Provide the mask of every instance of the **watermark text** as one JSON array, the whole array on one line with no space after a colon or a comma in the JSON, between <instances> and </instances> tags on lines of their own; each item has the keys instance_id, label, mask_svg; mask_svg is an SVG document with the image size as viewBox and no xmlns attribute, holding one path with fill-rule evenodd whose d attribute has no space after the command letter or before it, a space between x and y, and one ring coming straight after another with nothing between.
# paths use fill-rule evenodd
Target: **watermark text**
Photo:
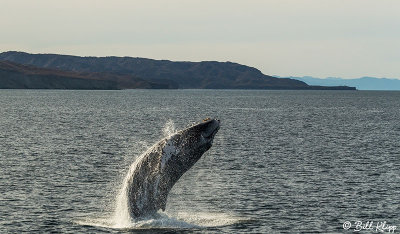
<instances>
[{"instance_id":1,"label":"watermark text","mask_svg":"<svg viewBox=\"0 0 400 234\"><path fill-rule=\"evenodd\" d=\"M361 221L349 222L351 221L347 221L343 223L343 229L348 230L350 230L356 232L360 232L364 230L372 231L380 233L394 233L397 228L397 226L388 224L386 221L377 221L379 222L373 221L367 221L365 222Z\"/></svg>"}]
</instances>

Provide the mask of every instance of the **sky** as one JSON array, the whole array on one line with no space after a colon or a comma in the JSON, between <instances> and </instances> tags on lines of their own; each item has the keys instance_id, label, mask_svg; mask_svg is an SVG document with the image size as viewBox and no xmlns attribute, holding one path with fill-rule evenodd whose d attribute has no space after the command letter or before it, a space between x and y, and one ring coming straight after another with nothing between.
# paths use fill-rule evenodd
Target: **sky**
<instances>
[{"instance_id":1,"label":"sky","mask_svg":"<svg viewBox=\"0 0 400 234\"><path fill-rule=\"evenodd\" d=\"M0 0L0 52L12 50L34 53L54 53L87 56L127 56L180 61L231 61L258 68L265 74L281 76L302 76L355 78L365 76L400 78L400 0L394 0L197 0L33 0Z\"/></svg>"}]
</instances>

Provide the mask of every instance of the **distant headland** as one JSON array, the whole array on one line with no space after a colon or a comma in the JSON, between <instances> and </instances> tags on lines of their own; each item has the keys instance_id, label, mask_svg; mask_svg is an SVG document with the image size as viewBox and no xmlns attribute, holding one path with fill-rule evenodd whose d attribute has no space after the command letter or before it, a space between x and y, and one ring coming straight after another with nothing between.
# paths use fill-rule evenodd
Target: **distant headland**
<instances>
[{"instance_id":1,"label":"distant headland","mask_svg":"<svg viewBox=\"0 0 400 234\"><path fill-rule=\"evenodd\" d=\"M311 77L309 76L305 76L303 77L288 77L290 78L298 80L305 82L310 85L331 86L349 86L356 87L357 90L400 90L400 79L390 78L363 77L359 78L348 79L333 77L323 78L325 79Z\"/></svg>"},{"instance_id":2,"label":"distant headland","mask_svg":"<svg viewBox=\"0 0 400 234\"><path fill-rule=\"evenodd\" d=\"M356 90L356 87L342 86L329 86L309 85L302 81L288 78L279 78L265 75L258 69L236 63L228 62L205 61L201 62L177 62L166 60L156 60L143 58L125 57L84 57L54 54L31 54L22 52L8 51L0 54L0 89L100 89L104 90L141 88L146 89L258 89L281 90Z\"/></svg>"}]
</instances>

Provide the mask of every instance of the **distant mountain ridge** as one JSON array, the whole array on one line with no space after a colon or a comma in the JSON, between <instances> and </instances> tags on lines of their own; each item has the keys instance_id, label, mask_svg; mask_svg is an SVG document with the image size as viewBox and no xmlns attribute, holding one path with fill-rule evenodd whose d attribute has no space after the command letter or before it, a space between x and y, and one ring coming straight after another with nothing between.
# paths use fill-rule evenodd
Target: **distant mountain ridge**
<instances>
[{"instance_id":1,"label":"distant mountain ridge","mask_svg":"<svg viewBox=\"0 0 400 234\"><path fill-rule=\"evenodd\" d=\"M109 90L125 88L168 88L161 85L148 82L135 77L101 73L89 73L64 71L40 68L32 66L19 64L8 61L0 61L0 88L3 89L104 89L111 89Z\"/></svg>"},{"instance_id":2,"label":"distant mountain ridge","mask_svg":"<svg viewBox=\"0 0 400 234\"><path fill-rule=\"evenodd\" d=\"M167 60L156 60L143 58L123 57L83 57L66 55L50 54L31 54L20 52L9 51L9 52L0 53L0 60L12 62L47 69L80 73L86 73L107 74L117 76L125 76L134 77L148 83L148 88L152 88L152 85L162 88L223 89L306 89L304 90L314 89L354 90L354 88L341 86L335 87L309 86L304 82L293 79L285 78L278 78L262 74L258 69L235 63L229 62L217 62L213 61L197 62L175 62ZM135 88L121 85L118 88L122 89L127 88ZM113 81L108 78L104 80Z\"/></svg>"},{"instance_id":3,"label":"distant mountain ridge","mask_svg":"<svg viewBox=\"0 0 400 234\"><path fill-rule=\"evenodd\" d=\"M290 77L290 78L299 80L304 82L310 85L335 86L342 86L340 85L356 87L359 90L400 90L400 80L398 79L381 78L369 77L364 77L353 79L347 79L330 77L325 79L310 77L309 75L304 77Z\"/></svg>"}]
</instances>

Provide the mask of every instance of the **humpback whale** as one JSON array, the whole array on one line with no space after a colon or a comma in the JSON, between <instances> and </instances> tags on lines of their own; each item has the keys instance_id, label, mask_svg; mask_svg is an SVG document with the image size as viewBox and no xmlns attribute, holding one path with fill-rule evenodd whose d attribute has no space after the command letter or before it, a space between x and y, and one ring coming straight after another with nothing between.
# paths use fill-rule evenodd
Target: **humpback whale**
<instances>
[{"instance_id":1,"label":"humpback whale","mask_svg":"<svg viewBox=\"0 0 400 234\"><path fill-rule=\"evenodd\" d=\"M207 118L200 123L179 131L172 135L161 140L150 148L135 161L135 167L130 171L126 181L125 193L129 213L132 218L136 218L153 215L159 210L165 211L168 194L174 185L184 173L190 169L212 145L214 137L219 129L220 125L220 120Z\"/></svg>"}]
</instances>

